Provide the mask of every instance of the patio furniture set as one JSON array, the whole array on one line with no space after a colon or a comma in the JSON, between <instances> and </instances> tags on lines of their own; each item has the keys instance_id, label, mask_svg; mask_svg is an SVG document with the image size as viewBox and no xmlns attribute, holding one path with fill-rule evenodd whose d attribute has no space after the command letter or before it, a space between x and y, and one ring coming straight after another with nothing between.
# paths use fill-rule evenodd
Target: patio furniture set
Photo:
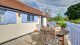
<instances>
[{"instance_id":1,"label":"patio furniture set","mask_svg":"<svg viewBox=\"0 0 80 45\"><path fill-rule=\"evenodd\" d=\"M64 35L68 34L64 32L67 32L65 31L61 30L63 31L59 30L55 30L55 28L53 27L49 28L51 27L46 27L42 26L42 27L38 33L38 34L41 39L43 43L43 45L64 45Z\"/></svg>"}]
</instances>

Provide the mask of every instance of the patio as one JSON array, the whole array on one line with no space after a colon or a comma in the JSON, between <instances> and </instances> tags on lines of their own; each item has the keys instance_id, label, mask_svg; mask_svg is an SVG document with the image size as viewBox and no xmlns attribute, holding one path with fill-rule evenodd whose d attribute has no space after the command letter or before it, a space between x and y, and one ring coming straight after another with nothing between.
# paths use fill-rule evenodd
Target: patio
<instances>
[{"instance_id":1,"label":"patio","mask_svg":"<svg viewBox=\"0 0 80 45\"><path fill-rule=\"evenodd\" d=\"M42 41L41 37L39 37L38 32L33 32L31 33L30 33L26 35L19 38L17 38L8 42L1 44L2 45L44 45ZM54 44L52 45L62 45L62 41L64 40L61 40L61 38L56 37L55 41L53 42ZM67 45L67 42L64 44ZM45 45L47 45L46 43ZM66 39L65 38L65 40L66 40ZM50 44L49 43L49 45L50 45Z\"/></svg>"}]
</instances>

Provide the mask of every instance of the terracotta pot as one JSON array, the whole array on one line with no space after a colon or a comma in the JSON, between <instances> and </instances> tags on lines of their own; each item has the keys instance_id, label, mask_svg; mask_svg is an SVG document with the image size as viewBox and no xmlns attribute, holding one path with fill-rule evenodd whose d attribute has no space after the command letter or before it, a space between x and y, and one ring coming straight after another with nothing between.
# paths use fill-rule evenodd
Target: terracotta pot
<instances>
[{"instance_id":1,"label":"terracotta pot","mask_svg":"<svg viewBox=\"0 0 80 45\"><path fill-rule=\"evenodd\" d=\"M35 31L34 29L34 32L38 32L37 28Z\"/></svg>"}]
</instances>

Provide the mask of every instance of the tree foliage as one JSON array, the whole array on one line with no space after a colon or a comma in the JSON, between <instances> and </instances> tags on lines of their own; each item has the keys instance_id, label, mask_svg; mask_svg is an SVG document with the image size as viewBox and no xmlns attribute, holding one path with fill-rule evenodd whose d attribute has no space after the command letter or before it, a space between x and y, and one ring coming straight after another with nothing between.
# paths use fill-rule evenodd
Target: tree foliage
<instances>
[{"instance_id":1,"label":"tree foliage","mask_svg":"<svg viewBox=\"0 0 80 45\"><path fill-rule=\"evenodd\" d=\"M54 21L54 18L48 18L49 23L50 22Z\"/></svg>"},{"instance_id":2,"label":"tree foliage","mask_svg":"<svg viewBox=\"0 0 80 45\"><path fill-rule=\"evenodd\" d=\"M63 28L67 27L66 26L65 20L66 21L68 21L68 18L67 17L65 18L58 14L57 16L53 18L49 18L48 20L49 22L52 21L50 22L54 21L60 26Z\"/></svg>"},{"instance_id":3,"label":"tree foliage","mask_svg":"<svg viewBox=\"0 0 80 45\"><path fill-rule=\"evenodd\" d=\"M80 18L80 3L73 5L68 8L66 13L64 14L68 16L69 20L75 20Z\"/></svg>"},{"instance_id":4,"label":"tree foliage","mask_svg":"<svg viewBox=\"0 0 80 45\"><path fill-rule=\"evenodd\" d=\"M61 21L65 19L61 16L59 15L58 15L53 19L56 21Z\"/></svg>"},{"instance_id":5,"label":"tree foliage","mask_svg":"<svg viewBox=\"0 0 80 45\"><path fill-rule=\"evenodd\" d=\"M53 18L48 18L49 23L50 22L55 21L57 22L60 21L68 21L68 18L67 17L65 18L60 15L58 15Z\"/></svg>"},{"instance_id":6,"label":"tree foliage","mask_svg":"<svg viewBox=\"0 0 80 45\"><path fill-rule=\"evenodd\" d=\"M54 19L58 25L62 28L65 28L66 26L65 20L66 22L67 20L67 18L65 18L59 15L57 15Z\"/></svg>"}]
</instances>

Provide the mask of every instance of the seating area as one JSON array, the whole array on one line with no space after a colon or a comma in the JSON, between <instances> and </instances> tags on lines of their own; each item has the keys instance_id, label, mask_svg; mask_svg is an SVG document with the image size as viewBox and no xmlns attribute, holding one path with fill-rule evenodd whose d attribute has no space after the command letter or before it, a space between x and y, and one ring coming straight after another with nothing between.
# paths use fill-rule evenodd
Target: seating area
<instances>
[{"instance_id":1,"label":"seating area","mask_svg":"<svg viewBox=\"0 0 80 45\"><path fill-rule=\"evenodd\" d=\"M48 28L50 27L42 27L39 33L39 35L41 38L44 45L60 45L59 41L60 39L61 38L56 35L60 32L60 30L56 31L58 30L54 30L56 29L52 27ZM62 37L63 37L63 36L62 35Z\"/></svg>"},{"instance_id":2,"label":"seating area","mask_svg":"<svg viewBox=\"0 0 80 45\"><path fill-rule=\"evenodd\" d=\"M64 42L64 38L63 40L64 36L65 35L59 35L59 32L61 31L57 31L53 28L45 27L44 26L39 30L41 31L35 32L34 32L27 34L23 36L10 41L2 44L3 45L65 45Z\"/></svg>"}]
</instances>

